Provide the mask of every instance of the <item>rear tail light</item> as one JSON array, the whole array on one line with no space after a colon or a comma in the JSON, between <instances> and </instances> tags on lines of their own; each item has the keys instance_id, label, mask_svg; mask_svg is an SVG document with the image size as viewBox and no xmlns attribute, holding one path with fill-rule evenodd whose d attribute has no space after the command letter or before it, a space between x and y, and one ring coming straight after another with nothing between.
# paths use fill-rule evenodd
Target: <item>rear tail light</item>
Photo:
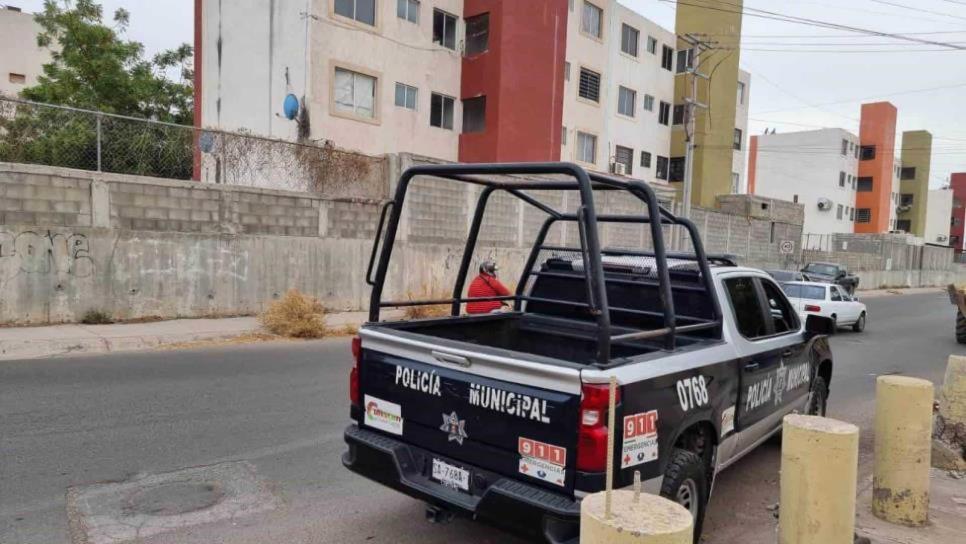
<instances>
[{"instance_id":1,"label":"rear tail light","mask_svg":"<svg viewBox=\"0 0 966 544\"><path fill-rule=\"evenodd\" d=\"M806 312L821 312L821 307L816 305L805 305L804 309L805 309Z\"/></svg>"},{"instance_id":2,"label":"rear tail light","mask_svg":"<svg viewBox=\"0 0 966 544\"><path fill-rule=\"evenodd\" d=\"M349 395L351 403L356 406L361 406L359 386L359 369L362 351L361 338L357 336L352 339L351 347L354 363L350 372L349 383Z\"/></svg>"},{"instance_id":3,"label":"rear tail light","mask_svg":"<svg viewBox=\"0 0 966 544\"><path fill-rule=\"evenodd\" d=\"M609 386L602 384L583 384L582 389L576 463L577 470L588 472L603 472L606 468L607 446L608 432L607 423L609 400ZM620 402L620 388L616 388L615 404Z\"/></svg>"}]
</instances>

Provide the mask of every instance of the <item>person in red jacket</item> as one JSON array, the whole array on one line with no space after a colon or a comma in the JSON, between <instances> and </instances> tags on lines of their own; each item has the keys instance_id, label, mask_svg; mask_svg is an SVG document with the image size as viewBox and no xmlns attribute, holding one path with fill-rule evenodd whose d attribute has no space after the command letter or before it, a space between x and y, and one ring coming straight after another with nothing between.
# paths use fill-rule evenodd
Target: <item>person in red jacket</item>
<instances>
[{"instance_id":1,"label":"person in red jacket","mask_svg":"<svg viewBox=\"0 0 966 544\"><path fill-rule=\"evenodd\" d=\"M468 292L468 298L481 298L503 296L509 296L510 292L497 278L498 267L495 262L487 260L481 263L478 276L471 282ZM505 305L505 301L488 301L470 302L465 306L468 314L478 314L491 313L500 309Z\"/></svg>"}]
</instances>

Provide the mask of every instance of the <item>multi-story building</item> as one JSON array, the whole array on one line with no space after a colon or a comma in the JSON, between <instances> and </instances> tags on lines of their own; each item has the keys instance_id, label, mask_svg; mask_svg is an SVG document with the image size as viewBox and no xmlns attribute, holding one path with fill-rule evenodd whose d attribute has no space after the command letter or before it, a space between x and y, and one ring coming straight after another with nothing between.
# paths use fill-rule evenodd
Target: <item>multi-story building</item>
<instances>
[{"instance_id":1,"label":"multi-story building","mask_svg":"<svg viewBox=\"0 0 966 544\"><path fill-rule=\"evenodd\" d=\"M950 223L954 207L954 191L950 186L928 191L928 199L925 212L924 230L922 237L927 244L950 245Z\"/></svg>"},{"instance_id":2,"label":"multi-story building","mask_svg":"<svg viewBox=\"0 0 966 544\"><path fill-rule=\"evenodd\" d=\"M865 103L861 107L858 179L856 198L856 218L854 232L859 233L882 233L895 229L894 218L894 200L896 172L895 140L896 134L897 108L889 102Z\"/></svg>"},{"instance_id":3,"label":"multi-story building","mask_svg":"<svg viewBox=\"0 0 966 544\"><path fill-rule=\"evenodd\" d=\"M258 1L219 3L196 0L196 125L239 130L291 140L331 141L336 147L376 155L391 152L410 152L446 160L470 162L566 160L660 184L680 176L683 161L671 157L672 133L683 123L675 99L676 71L674 34L614 0L310 0L307 8L289 3ZM725 194L742 186L750 75L719 68L715 79L732 78L730 120L714 129L727 132L726 184L714 189ZM299 113L292 121L284 115L284 102L290 94L298 99Z\"/></svg>"},{"instance_id":4,"label":"multi-story building","mask_svg":"<svg viewBox=\"0 0 966 544\"><path fill-rule=\"evenodd\" d=\"M731 192L737 194L747 193L748 181L746 174L748 139L748 122L751 86L751 74L744 70L739 70L733 147L734 147L732 162L731 179Z\"/></svg>"},{"instance_id":5,"label":"multi-story building","mask_svg":"<svg viewBox=\"0 0 966 544\"><path fill-rule=\"evenodd\" d=\"M908 232L932 242L926 234L927 218L930 208L928 200L932 195L929 190L932 148L932 135L927 131L905 131L902 136L902 142L900 179L901 181L900 190L899 214L895 229ZM942 210L946 203L938 204Z\"/></svg>"},{"instance_id":6,"label":"multi-story building","mask_svg":"<svg viewBox=\"0 0 966 544\"><path fill-rule=\"evenodd\" d=\"M846 130L829 128L809 131L751 136L748 180L749 190L753 194L802 204L805 210L803 233L818 234L853 233L856 216L856 192L868 190L867 181L859 182L857 153L859 138Z\"/></svg>"},{"instance_id":7,"label":"multi-story building","mask_svg":"<svg viewBox=\"0 0 966 544\"><path fill-rule=\"evenodd\" d=\"M950 187L953 192L953 203L950 221L949 238L950 245L956 249L957 253L962 253L966 243L966 203L966 173L953 173L950 178Z\"/></svg>"},{"instance_id":8,"label":"multi-story building","mask_svg":"<svg viewBox=\"0 0 966 544\"><path fill-rule=\"evenodd\" d=\"M15 6L0 7L0 95L17 96L23 89L37 84L37 80L43 71L43 65L50 62L51 56L49 49L38 46L37 37L42 28L35 20L33 14L23 12Z\"/></svg>"}]
</instances>

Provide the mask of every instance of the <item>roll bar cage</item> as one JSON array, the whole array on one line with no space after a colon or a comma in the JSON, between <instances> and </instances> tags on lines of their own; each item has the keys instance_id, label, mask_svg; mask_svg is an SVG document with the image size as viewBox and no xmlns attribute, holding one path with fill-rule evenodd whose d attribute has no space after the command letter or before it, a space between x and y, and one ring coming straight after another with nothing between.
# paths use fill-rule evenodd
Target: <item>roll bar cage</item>
<instances>
[{"instance_id":1,"label":"roll bar cage","mask_svg":"<svg viewBox=\"0 0 966 544\"><path fill-rule=\"evenodd\" d=\"M381 308L451 304L451 315L458 316L461 304L473 301L513 301L515 311L522 311L523 302L537 302L585 308L595 317L597 326L597 364L604 366L610 362L611 344L644 339L662 339L665 350L675 350L677 334L722 327L722 313L714 293L708 260L696 226L689 220L677 217L661 206L653 189L642 181L626 181L588 171L573 163L548 162L542 163L451 164L414 166L406 170L399 179L394 198L382 207L365 281L372 286L369 313L369 322L379 322ZM382 294L406 195L411 181L418 176L427 176L482 186L464 249L452 295L449 299L418 301L382 301ZM489 198L497 190L504 191L547 214L528 257L515 293L509 296L465 299L462 295ZM662 313L610 306L607 296L602 254L653 256L657 266L657 283ZM583 278L586 282L587 303L525 296L524 292L530 276L544 274L533 270L541 250L580 252L583 260ZM697 261L703 285L711 302L713 319L682 326L677 325L667 258ZM601 249L598 227L600 222L649 224L653 247L653 252ZM598 215L594 205L593 190L618 190L630 193L647 205L647 216L623 215ZM633 314L664 317L662 328L614 335L610 320L610 310ZM581 202L575 213L565 213L554 209L524 192L530 190L577 191ZM548 230L558 221L575 222L578 228L580 249L545 245ZM679 225L688 231L695 254L667 253L662 225ZM570 180L526 179L489 179L480 176L523 176L548 175L567 176ZM627 283L653 286L655 282L644 280L620 280Z\"/></svg>"}]
</instances>

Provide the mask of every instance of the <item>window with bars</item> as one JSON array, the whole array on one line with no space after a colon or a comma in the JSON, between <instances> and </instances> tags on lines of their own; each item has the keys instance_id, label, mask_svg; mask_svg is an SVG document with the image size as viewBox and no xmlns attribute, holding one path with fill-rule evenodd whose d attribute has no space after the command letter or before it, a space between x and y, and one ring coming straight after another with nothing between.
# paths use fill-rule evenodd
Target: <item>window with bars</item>
<instances>
[{"instance_id":1,"label":"window with bars","mask_svg":"<svg viewBox=\"0 0 966 544\"><path fill-rule=\"evenodd\" d=\"M621 51L626 54L634 57L638 57L639 41L639 31L635 28L626 24L622 24L621 41Z\"/></svg>"},{"instance_id":2,"label":"window with bars","mask_svg":"<svg viewBox=\"0 0 966 544\"><path fill-rule=\"evenodd\" d=\"M862 208L856 210L856 223L870 223L872 219L872 213L871 209L867 208Z\"/></svg>"},{"instance_id":3,"label":"window with bars","mask_svg":"<svg viewBox=\"0 0 966 544\"><path fill-rule=\"evenodd\" d=\"M600 94L600 81L601 77L599 73L593 71L585 68L581 68L578 93L580 97L595 102L599 102Z\"/></svg>"},{"instance_id":4,"label":"window with bars","mask_svg":"<svg viewBox=\"0 0 966 544\"><path fill-rule=\"evenodd\" d=\"M617 145L615 148L615 163L623 165L625 174L629 176L632 175L634 150L633 149Z\"/></svg>"},{"instance_id":5,"label":"window with bars","mask_svg":"<svg viewBox=\"0 0 966 544\"><path fill-rule=\"evenodd\" d=\"M466 33L465 56L471 56L479 54L488 51L489 26L489 13L485 13L471 17L465 19L466 29Z\"/></svg>"},{"instance_id":6,"label":"window with bars","mask_svg":"<svg viewBox=\"0 0 966 544\"><path fill-rule=\"evenodd\" d=\"M641 157L640 166L646 168L650 168L652 156L650 152L641 151Z\"/></svg>"},{"instance_id":7,"label":"window with bars","mask_svg":"<svg viewBox=\"0 0 966 544\"><path fill-rule=\"evenodd\" d=\"M618 113L625 116L631 117L635 117L636 109L636 91L622 86L619 87L618 106Z\"/></svg>"}]
</instances>

